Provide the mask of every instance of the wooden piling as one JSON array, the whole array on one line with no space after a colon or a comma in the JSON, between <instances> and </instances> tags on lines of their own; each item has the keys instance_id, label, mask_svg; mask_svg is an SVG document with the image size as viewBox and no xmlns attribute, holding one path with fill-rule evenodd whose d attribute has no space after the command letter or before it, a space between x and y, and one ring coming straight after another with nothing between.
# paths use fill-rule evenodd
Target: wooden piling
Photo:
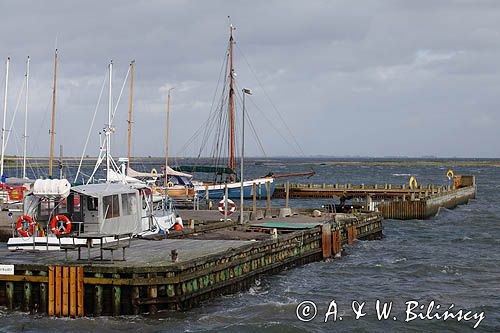
<instances>
[{"instance_id":1,"label":"wooden piling","mask_svg":"<svg viewBox=\"0 0 500 333\"><path fill-rule=\"evenodd\" d=\"M14 283L12 282L6 282L6 291L7 303L7 307L9 310L13 310L14 308Z\"/></svg>"},{"instance_id":2,"label":"wooden piling","mask_svg":"<svg viewBox=\"0 0 500 333\"><path fill-rule=\"evenodd\" d=\"M112 312L114 316L119 316L121 313L121 287L116 285L113 285L112 294L112 301L113 299L112 308ZM113 279L120 279L120 274L113 274Z\"/></svg>"},{"instance_id":3,"label":"wooden piling","mask_svg":"<svg viewBox=\"0 0 500 333\"><path fill-rule=\"evenodd\" d=\"M61 308L62 290L61 286L62 278L62 273L61 266L55 266L55 282L54 286L55 292L54 291L55 301L55 306L54 315L56 316L60 316L61 314Z\"/></svg>"},{"instance_id":4,"label":"wooden piling","mask_svg":"<svg viewBox=\"0 0 500 333\"><path fill-rule=\"evenodd\" d=\"M256 185L254 182L252 185L252 191L253 195L252 202L253 220L257 220L257 215L256 200L257 196L256 189Z\"/></svg>"},{"instance_id":5,"label":"wooden piling","mask_svg":"<svg viewBox=\"0 0 500 333\"><path fill-rule=\"evenodd\" d=\"M76 317L77 311L77 276L76 271L77 271L76 267L73 266L69 268L69 315L74 318Z\"/></svg>"},{"instance_id":6,"label":"wooden piling","mask_svg":"<svg viewBox=\"0 0 500 333\"><path fill-rule=\"evenodd\" d=\"M62 268L62 308L61 315L67 317L69 314L69 267L65 266L63 267Z\"/></svg>"},{"instance_id":7,"label":"wooden piling","mask_svg":"<svg viewBox=\"0 0 500 333\"><path fill-rule=\"evenodd\" d=\"M31 282L25 282L24 285L24 293L23 310L25 311L29 311L31 310L32 300L32 286ZM33 275L31 271L28 270L24 272L26 276L31 276Z\"/></svg>"},{"instance_id":8,"label":"wooden piling","mask_svg":"<svg viewBox=\"0 0 500 333\"><path fill-rule=\"evenodd\" d=\"M81 267L77 267L77 316L82 317L84 316L84 285L83 281L84 277L84 271L83 267L79 266Z\"/></svg>"},{"instance_id":9,"label":"wooden piling","mask_svg":"<svg viewBox=\"0 0 500 333\"><path fill-rule=\"evenodd\" d=\"M49 266L48 269L48 310L47 312L49 316L54 316L55 314L55 267L53 266Z\"/></svg>"},{"instance_id":10,"label":"wooden piling","mask_svg":"<svg viewBox=\"0 0 500 333\"><path fill-rule=\"evenodd\" d=\"M48 296L47 289L47 283L42 282L41 284L40 282L40 293L39 297L40 297L39 311L45 313L47 313L47 300ZM40 271L39 275L44 277L48 275L46 271Z\"/></svg>"},{"instance_id":11,"label":"wooden piling","mask_svg":"<svg viewBox=\"0 0 500 333\"><path fill-rule=\"evenodd\" d=\"M289 180L287 180L285 184L285 208L289 208L289 191L290 187Z\"/></svg>"},{"instance_id":12,"label":"wooden piling","mask_svg":"<svg viewBox=\"0 0 500 333\"><path fill-rule=\"evenodd\" d=\"M270 209L271 207L271 183L269 182L266 183L267 195L267 209Z\"/></svg>"},{"instance_id":13,"label":"wooden piling","mask_svg":"<svg viewBox=\"0 0 500 333\"><path fill-rule=\"evenodd\" d=\"M103 311L103 299L104 301L103 292L103 286L101 285L95 285L94 290L94 316L101 316ZM102 278L103 274L99 273L95 273L94 276L97 278Z\"/></svg>"},{"instance_id":14,"label":"wooden piling","mask_svg":"<svg viewBox=\"0 0 500 333\"><path fill-rule=\"evenodd\" d=\"M158 296L157 289L157 285L152 285L148 286L148 297L152 300L156 299ZM156 304L150 304L149 306L149 310L150 314L153 314L157 312L157 308ZM156 273L148 273L148 278L154 278L156 277Z\"/></svg>"}]
</instances>

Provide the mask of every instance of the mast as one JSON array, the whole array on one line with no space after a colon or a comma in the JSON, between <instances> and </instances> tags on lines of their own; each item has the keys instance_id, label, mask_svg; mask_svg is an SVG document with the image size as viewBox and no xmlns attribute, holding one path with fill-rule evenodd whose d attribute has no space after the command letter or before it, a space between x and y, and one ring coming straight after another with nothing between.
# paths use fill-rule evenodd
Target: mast
<instances>
[{"instance_id":1,"label":"mast","mask_svg":"<svg viewBox=\"0 0 500 333\"><path fill-rule=\"evenodd\" d=\"M26 64L26 86L25 107L25 111L24 132L24 137L23 135L24 140L23 161L23 178L26 178L26 165L27 143L27 130L28 108L29 86L29 75L30 57L28 56Z\"/></svg>"},{"instance_id":2,"label":"mast","mask_svg":"<svg viewBox=\"0 0 500 333\"><path fill-rule=\"evenodd\" d=\"M130 62L130 75L131 73L130 82L130 89L129 104L128 125L128 142L127 163L127 170L126 174L128 174L128 168L130 167L131 163L131 140L132 118L132 113L133 107L132 109L133 103L132 105L133 99L133 91L134 69L134 65L135 61Z\"/></svg>"},{"instance_id":3,"label":"mast","mask_svg":"<svg viewBox=\"0 0 500 333\"><path fill-rule=\"evenodd\" d=\"M106 163L107 181L109 181L110 177L111 158L110 153L111 145L110 138L111 140L112 123L111 125L112 119L112 72L113 62L111 61L109 65L109 90L108 113L108 123L107 127L105 131L106 137Z\"/></svg>"},{"instance_id":4,"label":"mast","mask_svg":"<svg viewBox=\"0 0 500 333\"><path fill-rule=\"evenodd\" d=\"M10 57L8 57L6 62L5 83L4 97L3 114L3 118L1 134L2 140L1 154L0 167L0 177L3 178L4 164L5 142L6 121L7 105L8 83L9 66L10 62Z\"/></svg>"},{"instance_id":5,"label":"mast","mask_svg":"<svg viewBox=\"0 0 500 333\"><path fill-rule=\"evenodd\" d=\"M168 176L167 167L168 169L168 156L169 136L169 128L170 108L171 90L175 89L171 87L168 91L167 103L167 107L166 128L166 144L165 165L165 178L164 182L165 188L165 195L167 194L167 190Z\"/></svg>"},{"instance_id":6,"label":"mast","mask_svg":"<svg viewBox=\"0 0 500 333\"><path fill-rule=\"evenodd\" d=\"M230 139L230 166L229 164L230 169L234 171L235 165L235 146L234 123L234 79L233 56L233 43L234 45L233 36L233 32L234 28L231 23L230 28L229 52L230 62L230 78L229 101L229 114L230 126L229 131L230 131L229 135Z\"/></svg>"},{"instance_id":7,"label":"mast","mask_svg":"<svg viewBox=\"0 0 500 333\"><path fill-rule=\"evenodd\" d=\"M49 178L52 178L53 174L53 170L52 172L53 167L54 149L54 140L55 116L56 94L56 89L57 69L57 65L58 51L56 47L55 51L54 64L54 75L53 88L52 109L51 132L50 130L51 138L50 148L49 167Z\"/></svg>"}]
</instances>

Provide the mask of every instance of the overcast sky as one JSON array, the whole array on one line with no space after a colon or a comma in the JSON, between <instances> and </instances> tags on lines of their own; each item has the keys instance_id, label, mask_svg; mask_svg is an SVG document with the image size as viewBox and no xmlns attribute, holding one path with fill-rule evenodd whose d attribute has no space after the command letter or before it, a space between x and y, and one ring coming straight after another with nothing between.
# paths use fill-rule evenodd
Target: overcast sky
<instances>
[{"instance_id":1,"label":"overcast sky","mask_svg":"<svg viewBox=\"0 0 500 333\"><path fill-rule=\"evenodd\" d=\"M48 155L53 71L53 53L57 42L59 57L57 92L56 152L63 143L65 155L77 156L81 155L109 60L114 60L113 93L116 101L130 61L135 58L133 156L163 156L165 149L166 90L173 86L172 101L170 154L184 156L195 155L201 142L200 136L185 150L183 146L208 117L228 39L228 14L236 28L235 68L238 86L251 88L255 94L248 98L248 110L267 156L285 155L302 156L294 141L299 143L305 155L424 156L500 157L499 133L500 117L500 1L440 1L107 1L12 1L0 0L0 49L2 82L6 57L11 56L7 127L13 118L24 76L26 56L31 56L29 107L29 155ZM117 110L113 155L117 157L126 155L126 123L128 108L128 84ZM21 138L23 129L24 103L21 99L7 150L8 154L22 154ZM105 124L108 97L105 89L87 153L94 156L98 154L99 131ZM256 156L263 155L248 131L246 154Z\"/></svg>"}]
</instances>

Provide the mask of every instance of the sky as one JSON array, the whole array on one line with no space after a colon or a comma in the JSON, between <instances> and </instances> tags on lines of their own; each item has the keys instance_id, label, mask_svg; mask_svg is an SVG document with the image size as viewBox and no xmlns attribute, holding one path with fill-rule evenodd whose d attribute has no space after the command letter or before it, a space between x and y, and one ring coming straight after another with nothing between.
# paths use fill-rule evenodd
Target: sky
<instances>
[{"instance_id":1,"label":"sky","mask_svg":"<svg viewBox=\"0 0 500 333\"><path fill-rule=\"evenodd\" d=\"M246 110L262 145L262 150L247 123L246 156L383 156L500 157L499 133L500 117L500 1L463 0L377 1L84 1L0 1L0 21L1 95L3 100L5 60L11 57L7 104L7 130L15 114L6 154L21 155L25 105L23 85L26 57L31 57L28 103L28 156L48 156L55 46L59 51L56 106L55 152L62 144L65 156L82 156L109 62L113 60L113 102L116 107L112 153L115 158L126 156L129 89L127 80L121 99L117 102L131 60L135 60L132 147L132 156L164 156L167 90L172 88L169 155L196 156L204 138L196 133L209 117L229 36L229 15L235 28L235 68L238 93L244 87L252 90L253 95L247 97ZM107 120L108 90L106 81L85 155L96 156L99 152L99 134ZM238 109L238 128L242 118Z\"/></svg>"}]
</instances>

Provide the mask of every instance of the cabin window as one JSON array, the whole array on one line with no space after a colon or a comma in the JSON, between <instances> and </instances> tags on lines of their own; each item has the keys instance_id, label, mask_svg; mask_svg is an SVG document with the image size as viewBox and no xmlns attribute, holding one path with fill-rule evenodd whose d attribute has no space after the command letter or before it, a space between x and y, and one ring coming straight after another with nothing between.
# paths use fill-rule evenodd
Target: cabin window
<instances>
[{"instance_id":1,"label":"cabin window","mask_svg":"<svg viewBox=\"0 0 500 333\"><path fill-rule=\"evenodd\" d=\"M97 211L98 209L98 198L91 197L87 197L87 207L88 211Z\"/></svg>"},{"instance_id":2,"label":"cabin window","mask_svg":"<svg viewBox=\"0 0 500 333\"><path fill-rule=\"evenodd\" d=\"M133 193L129 193L127 194L123 194L121 195L122 205L122 209L123 215L135 215L137 212L137 199L135 194Z\"/></svg>"},{"instance_id":3,"label":"cabin window","mask_svg":"<svg viewBox=\"0 0 500 333\"><path fill-rule=\"evenodd\" d=\"M120 216L119 205L119 195L113 195L109 196L105 196L103 197L103 201L104 213L105 219L115 218Z\"/></svg>"}]
</instances>

